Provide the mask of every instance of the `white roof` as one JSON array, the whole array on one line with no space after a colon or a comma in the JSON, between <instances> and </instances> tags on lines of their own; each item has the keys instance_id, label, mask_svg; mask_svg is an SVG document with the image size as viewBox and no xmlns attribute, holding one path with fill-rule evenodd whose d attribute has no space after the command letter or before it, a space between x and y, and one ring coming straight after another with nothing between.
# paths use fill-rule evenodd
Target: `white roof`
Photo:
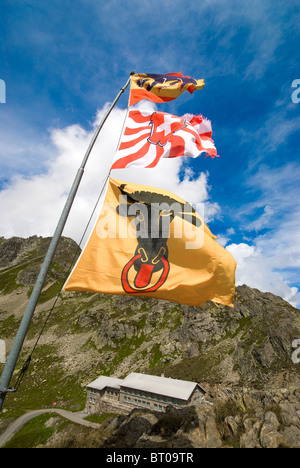
<instances>
[{"instance_id":1,"label":"white roof","mask_svg":"<svg viewBox=\"0 0 300 468\"><path fill-rule=\"evenodd\" d=\"M89 384L86 386L89 388L93 388L99 390L101 390L107 387L113 388L119 390L120 388L120 384L124 381L122 380L117 378L104 376L100 377Z\"/></svg>"},{"instance_id":2,"label":"white roof","mask_svg":"<svg viewBox=\"0 0 300 468\"><path fill-rule=\"evenodd\" d=\"M129 388L153 393L174 398L178 398L184 400L188 400L194 390L198 385L197 383L193 382L174 379L156 376L137 373L131 373L121 382L120 386Z\"/></svg>"}]
</instances>

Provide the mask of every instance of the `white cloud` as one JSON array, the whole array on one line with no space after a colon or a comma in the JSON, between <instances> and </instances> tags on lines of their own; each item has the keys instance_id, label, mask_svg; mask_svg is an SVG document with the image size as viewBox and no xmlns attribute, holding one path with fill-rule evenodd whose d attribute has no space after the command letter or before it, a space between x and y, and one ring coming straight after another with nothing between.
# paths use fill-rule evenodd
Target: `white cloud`
<instances>
[{"instance_id":1,"label":"white cloud","mask_svg":"<svg viewBox=\"0 0 300 468\"><path fill-rule=\"evenodd\" d=\"M271 292L282 297L284 299L296 307L300 305L300 293L297 288L289 285L285 278L284 272L275 271L272 258L269 258L267 252L266 252L256 245L249 245L244 243L227 245L226 249L231 253L237 262L236 277L236 284L239 285L246 284L251 287L256 288L264 292Z\"/></svg>"},{"instance_id":2,"label":"white cloud","mask_svg":"<svg viewBox=\"0 0 300 468\"><path fill-rule=\"evenodd\" d=\"M217 235L217 242L221 245L225 247L227 244L229 240L229 238L223 235Z\"/></svg>"},{"instance_id":3,"label":"white cloud","mask_svg":"<svg viewBox=\"0 0 300 468\"><path fill-rule=\"evenodd\" d=\"M264 228L268 226L272 220L274 213L274 209L273 209L267 204L264 208L264 210L262 214L256 219L248 224L247 223L246 229L250 231L255 230L255 231L259 231Z\"/></svg>"},{"instance_id":4,"label":"white cloud","mask_svg":"<svg viewBox=\"0 0 300 468\"><path fill-rule=\"evenodd\" d=\"M42 132L35 129L26 119L22 114L22 109L17 108L14 115L10 109L3 115L1 115L0 138L1 143L0 152L0 180L6 180L18 171L23 173L30 174L41 172L45 169L45 161L51 157L52 149Z\"/></svg>"},{"instance_id":5,"label":"white cloud","mask_svg":"<svg viewBox=\"0 0 300 468\"><path fill-rule=\"evenodd\" d=\"M262 290L272 292L279 295L294 305L300 306L300 292L292 284L299 284L300 250L300 239L299 164L295 163L289 163L281 167L272 168L262 165L256 173L247 179L246 187L250 190L252 201L242 206L237 215L240 224L246 230L255 234L252 239L247 238L246 243L232 244L226 247L235 257L238 263L237 270L237 278L238 284L244 283Z\"/></svg>"},{"instance_id":6,"label":"white cloud","mask_svg":"<svg viewBox=\"0 0 300 468\"><path fill-rule=\"evenodd\" d=\"M48 161L45 173L28 177L16 175L5 189L0 192L0 204L1 208L0 231L1 235L8 237L16 236L27 237L31 235L52 236L78 168L80 166L93 134L97 126L108 108L108 104L97 113L91 132L78 125L72 125L65 128L51 129L51 145L55 151L55 155ZM63 234L79 241L91 214L93 208L110 168L112 160L116 150L126 113L123 109L115 108L110 115L101 132L89 158L82 181ZM176 158L171 161L164 160L154 169L132 169L112 171L111 176L117 179L163 188L176 194L191 203L205 203L204 214L207 221L219 213L220 209L219 205L209 201L208 173L202 173L195 180L190 172L186 169L183 181L179 177L183 158Z\"/></svg>"}]
</instances>

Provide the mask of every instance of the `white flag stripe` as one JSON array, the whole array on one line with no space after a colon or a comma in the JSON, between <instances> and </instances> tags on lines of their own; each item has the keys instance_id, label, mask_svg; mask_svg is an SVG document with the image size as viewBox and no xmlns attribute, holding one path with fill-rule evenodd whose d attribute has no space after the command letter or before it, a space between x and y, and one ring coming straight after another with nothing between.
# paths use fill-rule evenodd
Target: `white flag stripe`
<instances>
[{"instance_id":1,"label":"white flag stripe","mask_svg":"<svg viewBox=\"0 0 300 468\"><path fill-rule=\"evenodd\" d=\"M194 126L194 127L200 135L206 133L210 133L212 132L212 128L210 122L208 121L204 122L204 120L202 123Z\"/></svg>"},{"instance_id":2,"label":"white flag stripe","mask_svg":"<svg viewBox=\"0 0 300 468\"><path fill-rule=\"evenodd\" d=\"M126 125L127 128L133 129L137 129L141 127L149 126L150 119L148 122L135 122L135 120L131 118L128 118Z\"/></svg>"},{"instance_id":3,"label":"white flag stripe","mask_svg":"<svg viewBox=\"0 0 300 468\"><path fill-rule=\"evenodd\" d=\"M202 143L202 146L206 149L215 149L214 143L211 141L203 139L201 139Z\"/></svg>"},{"instance_id":4,"label":"white flag stripe","mask_svg":"<svg viewBox=\"0 0 300 468\"><path fill-rule=\"evenodd\" d=\"M212 132L211 121L203 117L203 119L201 123L195 124L193 126L197 131L200 134L206 133L210 133ZM192 114L187 113L183 115L182 118L190 122L195 116Z\"/></svg>"},{"instance_id":5,"label":"white flag stripe","mask_svg":"<svg viewBox=\"0 0 300 468\"><path fill-rule=\"evenodd\" d=\"M138 153L141 149L147 142L144 140L142 140L142 141L135 145L129 148L123 150L119 150L116 154L113 163L114 163L120 159L131 155L132 154Z\"/></svg>"},{"instance_id":6,"label":"white flag stripe","mask_svg":"<svg viewBox=\"0 0 300 468\"><path fill-rule=\"evenodd\" d=\"M119 157L124 157L137 152L148 142L144 139L134 145L129 147L125 149L119 150Z\"/></svg>"},{"instance_id":7,"label":"white flag stripe","mask_svg":"<svg viewBox=\"0 0 300 468\"><path fill-rule=\"evenodd\" d=\"M156 157L156 149L154 145L150 145L149 149L146 155L143 157L139 159L135 160L127 165L126 167L131 168L129 167L142 168L146 167L149 165L153 162Z\"/></svg>"},{"instance_id":8,"label":"white flag stripe","mask_svg":"<svg viewBox=\"0 0 300 468\"><path fill-rule=\"evenodd\" d=\"M146 139L149 135L149 129L145 129L145 130L134 133L136 134L127 135L123 135L121 143L124 142L126 143L136 139L143 135L145 135L145 137Z\"/></svg>"},{"instance_id":9,"label":"white flag stripe","mask_svg":"<svg viewBox=\"0 0 300 468\"><path fill-rule=\"evenodd\" d=\"M181 132L185 135L182 135L182 139L183 137L185 141L185 156L195 158L199 156L201 152L205 151L203 150L199 150L196 144L196 138L192 136L188 133L184 132Z\"/></svg>"}]
</instances>

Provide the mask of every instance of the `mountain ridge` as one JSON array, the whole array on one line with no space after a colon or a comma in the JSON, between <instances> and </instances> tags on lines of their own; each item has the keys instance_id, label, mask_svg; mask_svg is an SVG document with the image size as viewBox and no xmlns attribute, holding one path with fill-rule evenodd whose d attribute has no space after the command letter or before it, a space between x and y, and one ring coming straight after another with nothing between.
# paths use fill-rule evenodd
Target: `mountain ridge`
<instances>
[{"instance_id":1,"label":"mountain ridge","mask_svg":"<svg viewBox=\"0 0 300 468\"><path fill-rule=\"evenodd\" d=\"M20 407L26 410L52 406L54 401L60 407L78 411L83 409L86 396L86 385L100 375L109 375L122 378L132 371L148 373L198 382L212 395L252 391L265 392L300 388L299 370L300 364L293 361L293 341L300 338L300 312L281 298L271 293L264 293L245 285L237 287L233 307L219 305L209 302L194 307L145 297L117 296L87 293L63 292L56 298L70 269L70 264L79 254L78 246L72 239L62 237L26 338L13 380L12 385L31 351L55 300L55 306L33 354L31 363L16 394L7 396L5 404L10 412ZM51 238L33 236L26 239L16 237L9 239L0 238L0 339L4 340L9 351Z\"/></svg>"}]
</instances>

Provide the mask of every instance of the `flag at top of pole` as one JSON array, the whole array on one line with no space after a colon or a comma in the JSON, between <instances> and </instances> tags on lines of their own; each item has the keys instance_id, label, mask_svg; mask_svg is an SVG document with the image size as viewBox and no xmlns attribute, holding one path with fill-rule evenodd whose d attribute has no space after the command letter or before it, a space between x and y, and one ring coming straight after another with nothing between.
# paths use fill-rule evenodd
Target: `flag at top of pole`
<instances>
[{"instance_id":1,"label":"flag at top of pole","mask_svg":"<svg viewBox=\"0 0 300 468\"><path fill-rule=\"evenodd\" d=\"M192 93L197 89L202 89L205 83L203 79L195 79L188 76L184 76L180 73L174 73L162 75L160 74L149 74L142 73L132 75L129 100L129 107L143 99L147 99L153 102L162 103L174 100L186 90L190 93Z\"/></svg>"}]
</instances>

